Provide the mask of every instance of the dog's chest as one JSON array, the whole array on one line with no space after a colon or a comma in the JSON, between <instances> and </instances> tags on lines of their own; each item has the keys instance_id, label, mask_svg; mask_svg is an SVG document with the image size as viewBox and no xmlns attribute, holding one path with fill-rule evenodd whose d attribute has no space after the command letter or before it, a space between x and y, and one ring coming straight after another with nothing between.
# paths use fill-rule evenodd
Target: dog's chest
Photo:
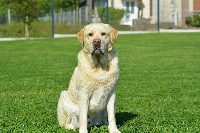
<instances>
[{"instance_id":1,"label":"dog's chest","mask_svg":"<svg viewBox=\"0 0 200 133\"><path fill-rule=\"evenodd\" d=\"M110 92L106 92L108 91L101 89L97 89L99 90L94 91L91 95L89 102L90 108L89 106L90 112L98 112L104 109L106 106L109 93Z\"/></svg>"},{"instance_id":2,"label":"dog's chest","mask_svg":"<svg viewBox=\"0 0 200 133\"><path fill-rule=\"evenodd\" d=\"M106 106L108 99L109 96L112 92L115 87L117 81L117 77L118 77L116 73L111 73L109 72L105 73L101 72L103 73L99 73L99 75L96 74L97 77L94 77L93 83L93 87L90 98L89 103L90 101L90 111L93 112L97 112L103 110Z\"/></svg>"}]
</instances>

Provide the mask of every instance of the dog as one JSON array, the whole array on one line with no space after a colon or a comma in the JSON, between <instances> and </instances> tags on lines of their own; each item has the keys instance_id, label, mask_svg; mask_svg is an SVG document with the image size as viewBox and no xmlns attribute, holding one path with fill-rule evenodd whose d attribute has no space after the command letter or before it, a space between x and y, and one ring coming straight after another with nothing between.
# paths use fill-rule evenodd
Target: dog
<instances>
[{"instance_id":1,"label":"dog","mask_svg":"<svg viewBox=\"0 0 200 133\"><path fill-rule=\"evenodd\" d=\"M116 123L114 107L116 95L116 87L119 77L119 73L118 56L113 46L114 41L118 35L118 31L111 27L110 25L101 23L91 23L83 28L77 35L78 40L82 43L83 48L78 54L78 64L74 71L67 91L62 91L58 103L57 110L59 125L65 128L74 130L79 128L79 133L86 133L88 132L87 128L93 126L105 124L108 125L109 133L121 133L117 128Z\"/></svg>"}]
</instances>

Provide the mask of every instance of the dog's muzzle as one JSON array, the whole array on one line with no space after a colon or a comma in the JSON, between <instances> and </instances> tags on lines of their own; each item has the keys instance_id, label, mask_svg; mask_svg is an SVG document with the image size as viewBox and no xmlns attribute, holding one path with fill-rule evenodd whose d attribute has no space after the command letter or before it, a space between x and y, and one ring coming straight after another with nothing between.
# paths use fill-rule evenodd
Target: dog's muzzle
<instances>
[{"instance_id":1,"label":"dog's muzzle","mask_svg":"<svg viewBox=\"0 0 200 133\"><path fill-rule=\"evenodd\" d=\"M94 39L93 42L93 48L92 55L101 55L99 54L103 55L104 54L101 49L101 40L99 39Z\"/></svg>"}]
</instances>

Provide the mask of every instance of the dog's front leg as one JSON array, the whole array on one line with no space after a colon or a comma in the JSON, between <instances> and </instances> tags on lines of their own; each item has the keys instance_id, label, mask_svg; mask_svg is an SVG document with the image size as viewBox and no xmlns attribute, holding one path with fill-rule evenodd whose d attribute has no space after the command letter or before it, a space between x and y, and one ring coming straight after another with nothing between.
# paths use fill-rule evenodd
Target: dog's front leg
<instances>
[{"instance_id":1,"label":"dog's front leg","mask_svg":"<svg viewBox=\"0 0 200 133\"><path fill-rule=\"evenodd\" d=\"M80 93L79 96L79 125L80 123L79 133L88 133L87 128L87 115L88 111L89 101L88 93L84 92L85 93Z\"/></svg>"},{"instance_id":2,"label":"dog's front leg","mask_svg":"<svg viewBox=\"0 0 200 133\"><path fill-rule=\"evenodd\" d=\"M108 100L107 107L108 117L109 127L108 125L109 131L109 133L121 133L117 128L116 124L115 113L115 102L116 92L114 89L110 96Z\"/></svg>"}]
</instances>

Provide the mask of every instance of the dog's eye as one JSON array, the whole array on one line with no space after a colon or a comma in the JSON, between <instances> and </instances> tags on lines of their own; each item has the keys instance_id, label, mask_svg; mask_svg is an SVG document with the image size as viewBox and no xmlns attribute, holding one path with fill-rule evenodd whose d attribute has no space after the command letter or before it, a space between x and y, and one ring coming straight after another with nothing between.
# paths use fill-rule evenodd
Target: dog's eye
<instances>
[{"instance_id":1,"label":"dog's eye","mask_svg":"<svg viewBox=\"0 0 200 133\"><path fill-rule=\"evenodd\" d=\"M88 36L93 36L93 33L88 33Z\"/></svg>"},{"instance_id":2,"label":"dog's eye","mask_svg":"<svg viewBox=\"0 0 200 133\"><path fill-rule=\"evenodd\" d=\"M104 36L107 34L104 32L102 32L101 35Z\"/></svg>"}]
</instances>

